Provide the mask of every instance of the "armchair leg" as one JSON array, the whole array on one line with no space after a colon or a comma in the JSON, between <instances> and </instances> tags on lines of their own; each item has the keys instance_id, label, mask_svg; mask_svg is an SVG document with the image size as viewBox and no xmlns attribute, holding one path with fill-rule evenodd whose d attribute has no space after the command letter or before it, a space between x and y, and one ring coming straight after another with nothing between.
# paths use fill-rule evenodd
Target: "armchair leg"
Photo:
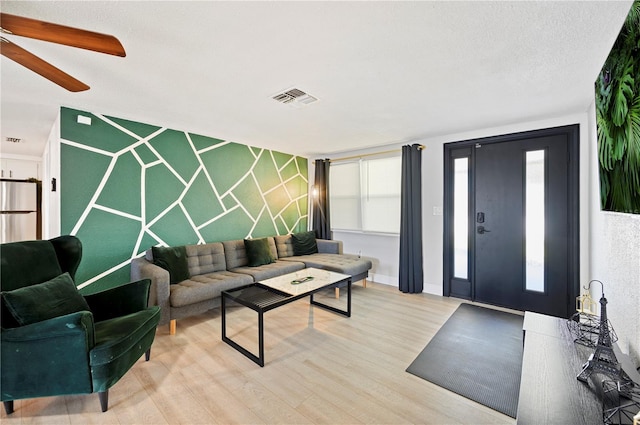
<instances>
[{"instance_id":1,"label":"armchair leg","mask_svg":"<svg viewBox=\"0 0 640 425\"><path fill-rule=\"evenodd\" d=\"M98 394L101 406L102 412L106 412L108 409L108 390L107 390L103 392L98 392Z\"/></svg>"},{"instance_id":2,"label":"armchair leg","mask_svg":"<svg viewBox=\"0 0 640 425\"><path fill-rule=\"evenodd\" d=\"M170 321L170 335L175 335L176 333L176 320L174 319Z\"/></svg>"},{"instance_id":3,"label":"armchair leg","mask_svg":"<svg viewBox=\"0 0 640 425\"><path fill-rule=\"evenodd\" d=\"M150 360L150 356L151 348L149 348L145 353L145 361L149 361Z\"/></svg>"},{"instance_id":4,"label":"armchair leg","mask_svg":"<svg viewBox=\"0 0 640 425\"><path fill-rule=\"evenodd\" d=\"M3 402L5 411L8 416L14 412L14 401L12 400L8 401L5 401Z\"/></svg>"}]
</instances>

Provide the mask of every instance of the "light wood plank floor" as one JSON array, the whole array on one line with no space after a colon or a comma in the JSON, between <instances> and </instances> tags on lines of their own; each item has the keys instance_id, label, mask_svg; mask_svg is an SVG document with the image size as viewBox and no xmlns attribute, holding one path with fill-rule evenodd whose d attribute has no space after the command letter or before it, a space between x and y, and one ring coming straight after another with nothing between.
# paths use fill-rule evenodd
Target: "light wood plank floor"
<instances>
[{"instance_id":1,"label":"light wood plank floor","mask_svg":"<svg viewBox=\"0 0 640 425\"><path fill-rule=\"evenodd\" d=\"M265 314L265 367L261 368L221 341L220 309L192 318L179 320L176 336L169 336L168 326L158 329L150 362L140 361L110 390L109 411L101 413L97 394L19 400L15 402L15 413L8 418L3 409L0 418L2 424L255 424L350 424L373 423L396 424L514 424L515 420L405 372L406 368L459 305L459 300L423 294L403 294L393 287L368 282L366 289L359 284L353 287L353 315L349 319L309 305L308 299L300 300ZM244 344L257 346L256 313L244 308L232 308L228 317L230 336ZM333 302L343 302L346 291L342 290L340 299ZM329 292L325 299L332 300Z\"/></svg>"}]
</instances>

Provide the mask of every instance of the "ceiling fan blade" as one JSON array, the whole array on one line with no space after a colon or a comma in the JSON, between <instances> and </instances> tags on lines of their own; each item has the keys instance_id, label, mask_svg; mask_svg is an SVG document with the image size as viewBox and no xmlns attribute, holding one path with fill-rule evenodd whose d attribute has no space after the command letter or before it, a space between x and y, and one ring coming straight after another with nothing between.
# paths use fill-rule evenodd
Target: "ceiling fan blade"
<instances>
[{"instance_id":1,"label":"ceiling fan blade","mask_svg":"<svg viewBox=\"0 0 640 425\"><path fill-rule=\"evenodd\" d=\"M88 90L90 87L40 58L2 37L0 45L0 53L4 56L37 73L47 79L72 92L78 92Z\"/></svg>"},{"instance_id":2,"label":"ceiling fan blade","mask_svg":"<svg viewBox=\"0 0 640 425\"><path fill-rule=\"evenodd\" d=\"M118 39L113 36L71 27L38 20L5 13L0 13L0 26L3 32L16 35L94 51L122 57L126 57L126 52Z\"/></svg>"}]
</instances>

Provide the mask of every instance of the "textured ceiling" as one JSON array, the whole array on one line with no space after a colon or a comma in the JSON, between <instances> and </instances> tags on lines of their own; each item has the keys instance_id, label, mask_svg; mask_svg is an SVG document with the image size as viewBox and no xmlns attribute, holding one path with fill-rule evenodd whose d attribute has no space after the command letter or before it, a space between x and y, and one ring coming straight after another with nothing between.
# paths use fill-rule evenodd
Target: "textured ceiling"
<instances>
[{"instance_id":1,"label":"textured ceiling","mask_svg":"<svg viewBox=\"0 0 640 425\"><path fill-rule=\"evenodd\" d=\"M128 57L120 58L13 36L5 36L91 86L88 92L70 93L3 57L1 64L1 151L7 153L39 156L61 105L296 154L314 156L416 140L428 137L586 111L593 97L593 84L631 6L631 1L443 2L149 2L71 2L1 1L1 11L115 35L122 41ZM297 109L273 101L272 95L296 86L321 100ZM22 145L5 142L5 137L24 138Z\"/></svg>"}]
</instances>

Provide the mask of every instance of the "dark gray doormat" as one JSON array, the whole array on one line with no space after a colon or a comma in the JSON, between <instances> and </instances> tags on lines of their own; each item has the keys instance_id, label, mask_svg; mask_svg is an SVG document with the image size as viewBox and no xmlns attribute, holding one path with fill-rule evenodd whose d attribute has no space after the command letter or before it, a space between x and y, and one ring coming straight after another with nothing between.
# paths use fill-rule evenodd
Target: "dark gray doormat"
<instances>
[{"instance_id":1,"label":"dark gray doormat","mask_svg":"<svg viewBox=\"0 0 640 425\"><path fill-rule=\"evenodd\" d=\"M523 317L518 315L462 303L408 368L408 372L449 390L514 418L516 417L521 375L523 347L522 333Z\"/></svg>"}]
</instances>

